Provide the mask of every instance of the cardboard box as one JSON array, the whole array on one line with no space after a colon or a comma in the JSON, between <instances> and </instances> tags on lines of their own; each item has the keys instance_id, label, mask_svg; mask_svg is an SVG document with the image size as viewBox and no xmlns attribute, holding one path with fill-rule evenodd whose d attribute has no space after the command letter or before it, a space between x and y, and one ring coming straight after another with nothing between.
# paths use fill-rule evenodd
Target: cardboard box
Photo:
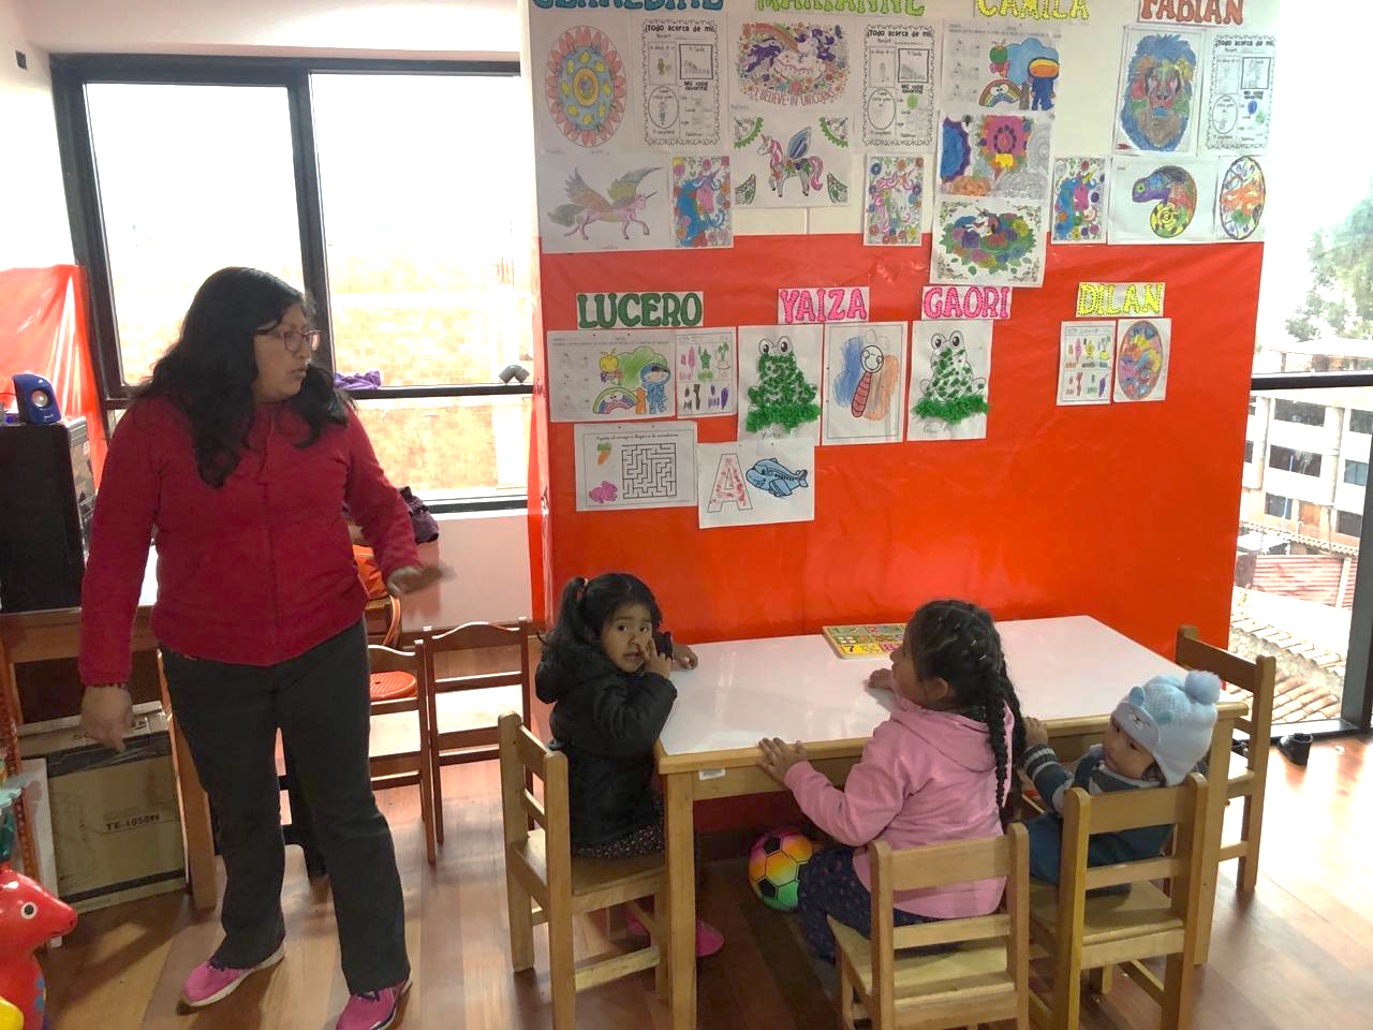
<instances>
[{"instance_id":1,"label":"cardboard box","mask_svg":"<svg viewBox=\"0 0 1373 1030\"><path fill-rule=\"evenodd\" d=\"M156 704L136 707L136 728L126 740L126 750L120 754L93 743L76 728L77 719L65 719L21 728L21 751L25 758L42 757L46 762L59 895L79 911L87 911L185 887L185 860L176 785L165 718Z\"/></svg>"}]
</instances>

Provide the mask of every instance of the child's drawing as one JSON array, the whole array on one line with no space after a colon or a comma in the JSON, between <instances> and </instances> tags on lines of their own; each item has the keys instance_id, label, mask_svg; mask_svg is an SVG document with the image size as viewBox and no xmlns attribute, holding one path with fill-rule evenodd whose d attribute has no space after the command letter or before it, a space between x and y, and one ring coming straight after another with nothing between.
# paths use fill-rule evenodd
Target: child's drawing
<instances>
[{"instance_id":1,"label":"child's drawing","mask_svg":"<svg viewBox=\"0 0 1373 1030\"><path fill-rule=\"evenodd\" d=\"M695 464L696 426L689 422L666 422L654 424L580 424L574 427L575 473L578 511L586 511L695 505L697 476Z\"/></svg>"},{"instance_id":2,"label":"child's drawing","mask_svg":"<svg viewBox=\"0 0 1373 1030\"><path fill-rule=\"evenodd\" d=\"M642 98L644 144L655 147L719 147L722 91L718 63L719 37L724 22L699 19L673 20L645 20L641 27L640 94Z\"/></svg>"},{"instance_id":3,"label":"child's drawing","mask_svg":"<svg viewBox=\"0 0 1373 1030\"><path fill-rule=\"evenodd\" d=\"M695 417L727 415L737 413L737 390L734 329L719 329L678 331L676 338L676 354L677 414L682 417Z\"/></svg>"},{"instance_id":4,"label":"child's drawing","mask_svg":"<svg viewBox=\"0 0 1373 1030\"><path fill-rule=\"evenodd\" d=\"M672 194L675 244L681 248L708 248L733 246L729 157L725 155L708 157L679 156L672 159Z\"/></svg>"},{"instance_id":5,"label":"child's drawing","mask_svg":"<svg viewBox=\"0 0 1373 1030\"><path fill-rule=\"evenodd\" d=\"M1055 158L1052 197L1051 243L1106 243L1106 164L1103 159L1091 157Z\"/></svg>"},{"instance_id":6,"label":"child's drawing","mask_svg":"<svg viewBox=\"0 0 1373 1030\"><path fill-rule=\"evenodd\" d=\"M866 203L864 223L864 245L883 246L919 246L922 240L924 177L924 159L920 156L869 155L866 164Z\"/></svg>"},{"instance_id":7,"label":"child's drawing","mask_svg":"<svg viewBox=\"0 0 1373 1030\"><path fill-rule=\"evenodd\" d=\"M863 25L863 141L870 146L896 150L931 149L934 143L935 84L937 80L938 28L931 24L875 22Z\"/></svg>"},{"instance_id":8,"label":"child's drawing","mask_svg":"<svg viewBox=\"0 0 1373 1030\"><path fill-rule=\"evenodd\" d=\"M1111 243L1188 243L1207 242L1213 239L1213 214L1216 204L1216 167L1212 161L1194 158L1118 157L1112 161L1109 183L1110 201L1108 209L1109 237Z\"/></svg>"},{"instance_id":9,"label":"child's drawing","mask_svg":"<svg viewBox=\"0 0 1373 1030\"><path fill-rule=\"evenodd\" d=\"M1188 153L1193 152L1195 100L1198 66L1197 54L1202 50L1203 34L1197 30L1161 33L1127 27L1125 31L1125 51L1128 61L1122 71L1121 98L1116 135L1116 149L1121 150Z\"/></svg>"},{"instance_id":10,"label":"child's drawing","mask_svg":"<svg viewBox=\"0 0 1373 1030\"><path fill-rule=\"evenodd\" d=\"M816 441L821 410L818 402L822 351L822 325L815 324L765 327L739 327L739 438L796 438Z\"/></svg>"},{"instance_id":11,"label":"child's drawing","mask_svg":"<svg viewBox=\"0 0 1373 1030\"><path fill-rule=\"evenodd\" d=\"M876 443L894 443L902 440L906 323L828 323L825 335L825 400L821 444Z\"/></svg>"},{"instance_id":12,"label":"child's drawing","mask_svg":"<svg viewBox=\"0 0 1373 1030\"><path fill-rule=\"evenodd\" d=\"M676 391L673 380L674 345L671 331L637 330L554 332L548 333L548 355L550 404L553 421L588 421L670 417L675 414Z\"/></svg>"},{"instance_id":13,"label":"child's drawing","mask_svg":"<svg viewBox=\"0 0 1373 1030\"><path fill-rule=\"evenodd\" d=\"M1277 41L1275 36L1246 33L1216 33L1209 37L1207 73L1203 77L1202 125L1200 129L1204 151L1227 153L1262 153L1267 151L1274 94L1274 71Z\"/></svg>"},{"instance_id":14,"label":"child's drawing","mask_svg":"<svg viewBox=\"0 0 1373 1030\"><path fill-rule=\"evenodd\" d=\"M835 104L844 98L850 70L849 45L843 25L752 23L744 23L740 28L735 64L737 94L760 103L790 107Z\"/></svg>"},{"instance_id":15,"label":"child's drawing","mask_svg":"<svg viewBox=\"0 0 1373 1030\"><path fill-rule=\"evenodd\" d=\"M662 156L647 154L612 155L579 153L567 154L543 153L536 169L539 202L541 243L545 252L670 249L672 245L673 195Z\"/></svg>"},{"instance_id":16,"label":"child's drawing","mask_svg":"<svg viewBox=\"0 0 1373 1030\"><path fill-rule=\"evenodd\" d=\"M962 201L940 200L932 233L934 256L931 280L937 283L973 282L990 285L1039 285L1043 278L1045 244L1044 207L993 200L982 203Z\"/></svg>"},{"instance_id":17,"label":"child's drawing","mask_svg":"<svg viewBox=\"0 0 1373 1030\"><path fill-rule=\"evenodd\" d=\"M735 200L740 206L777 207L806 207L840 205L847 203L851 170L849 118L837 118L771 115L735 116L732 170L736 183Z\"/></svg>"},{"instance_id":18,"label":"child's drawing","mask_svg":"<svg viewBox=\"0 0 1373 1030\"><path fill-rule=\"evenodd\" d=\"M1266 202L1266 180L1259 160L1250 156L1235 158L1221 176L1217 201L1217 224L1220 231L1216 237L1221 240L1257 240L1262 238L1261 222Z\"/></svg>"},{"instance_id":19,"label":"child's drawing","mask_svg":"<svg viewBox=\"0 0 1373 1030\"><path fill-rule=\"evenodd\" d=\"M753 525L814 520L815 507L814 458L814 441L788 440L742 440L737 442L699 445L697 449L697 496L699 527L706 528Z\"/></svg>"},{"instance_id":20,"label":"child's drawing","mask_svg":"<svg viewBox=\"0 0 1373 1030\"><path fill-rule=\"evenodd\" d=\"M910 379L908 440L952 440L985 438L988 411L992 322L960 320L950 321L923 320L912 323L913 336Z\"/></svg>"},{"instance_id":21,"label":"child's drawing","mask_svg":"<svg viewBox=\"0 0 1373 1030\"><path fill-rule=\"evenodd\" d=\"M631 225L640 228L646 237L650 232L650 226L640 217L652 194L642 190L641 185L646 177L660 169L654 168L641 168L621 175L610 184L608 197L587 185L577 169L566 181L565 189L569 202L548 212L548 217L557 224L569 227L567 235L577 234L583 239L589 239L586 228L593 223L604 222L619 226L624 239L628 239Z\"/></svg>"},{"instance_id":22,"label":"child's drawing","mask_svg":"<svg viewBox=\"0 0 1373 1030\"><path fill-rule=\"evenodd\" d=\"M1151 318L1121 323L1116 355L1114 400L1118 402L1143 401L1161 401L1165 399L1168 373L1171 332L1171 319Z\"/></svg>"},{"instance_id":23,"label":"child's drawing","mask_svg":"<svg viewBox=\"0 0 1373 1030\"><path fill-rule=\"evenodd\" d=\"M614 135L624 116L626 93L626 73L620 54L611 39L598 29L587 26L577 26L562 33L549 50L545 73L545 93L549 109L559 129L567 139L579 146L589 148L602 146Z\"/></svg>"},{"instance_id":24,"label":"child's drawing","mask_svg":"<svg viewBox=\"0 0 1373 1030\"><path fill-rule=\"evenodd\" d=\"M947 111L942 123L939 162L939 192L947 196L1012 198L1043 203L1047 200L1052 169L1050 137L1053 123L1047 115L1024 113L991 113L975 110L970 112Z\"/></svg>"},{"instance_id":25,"label":"child's drawing","mask_svg":"<svg viewBox=\"0 0 1373 1030\"><path fill-rule=\"evenodd\" d=\"M1110 403L1116 328L1116 323L1112 321L1095 322L1065 322L1061 324L1060 356L1057 403L1061 405L1093 405Z\"/></svg>"},{"instance_id":26,"label":"child's drawing","mask_svg":"<svg viewBox=\"0 0 1373 1030\"><path fill-rule=\"evenodd\" d=\"M1060 66L1057 34L1037 31L1031 34L1008 27L991 30L966 26L952 26L947 30L944 59L944 103L949 104L970 104L989 109L1049 111L1055 109L1056 89Z\"/></svg>"}]
</instances>

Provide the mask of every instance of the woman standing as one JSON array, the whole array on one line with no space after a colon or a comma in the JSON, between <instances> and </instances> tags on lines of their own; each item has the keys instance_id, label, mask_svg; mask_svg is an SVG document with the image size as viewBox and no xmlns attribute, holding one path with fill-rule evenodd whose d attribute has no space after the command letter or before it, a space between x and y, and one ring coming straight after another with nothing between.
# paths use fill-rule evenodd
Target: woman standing
<instances>
[{"instance_id":1,"label":"woman standing","mask_svg":"<svg viewBox=\"0 0 1373 1030\"><path fill-rule=\"evenodd\" d=\"M403 594L435 581L438 570L420 566L405 505L380 468L362 425L325 370L310 363L319 338L302 294L277 278L251 268L226 268L210 276L195 295L175 345L160 360L113 434L95 511L82 602L82 728L93 738L119 750L130 719L131 626L151 538L158 547L158 592L150 625L161 647L172 708L216 813L227 878L221 916L225 940L184 983L183 1002L195 1008L227 997L250 973L281 961L285 929L280 900L284 861L274 749L278 728L290 746L331 878L344 973L351 994L337 1030L380 1030L392 1026L409 980L402 895L390 831L372 796L368 765L368 664L362 615L364 600L342 511L345 503L374 546L391 591Z\"/></svg>"}]
</instances>

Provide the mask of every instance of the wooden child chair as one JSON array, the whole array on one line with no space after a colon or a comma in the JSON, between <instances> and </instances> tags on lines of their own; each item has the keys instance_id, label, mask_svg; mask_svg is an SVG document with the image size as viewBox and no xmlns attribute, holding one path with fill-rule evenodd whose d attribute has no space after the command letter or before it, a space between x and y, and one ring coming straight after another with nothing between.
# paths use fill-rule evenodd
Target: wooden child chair
<instances>
[{"instance_id":1,"label":"wooden child chair","mask_svg":"<svg viewBox=\"0 0 1373 1030\"><path fill-rule=\"evenodd\" d=\"M665 873L662 854L619 860L593 860L571 856L566 755L548 749L523 725L520 715L509 711L499 719L501 784L512 967L517 973L534 965L533 926L547 923L554 1030L571 1030L575 1025L575 992L654 967L660 996L665 989L660 930L653 913L640 906L637 900L665 894ZM597 956L575 963L573 945L573 916L625 904L649 932L649 944L634 951ZM530 777L543 782L542 804L527 785Z\"/></svg>"},{"instance_id":2,"label":"wooden child chair","mask_svg":"<svg viewBox=\"0 0 1373 1030\"><path fill-rule=\"evenodd\" d=\"M370 705L369 769L372 789L377 790L417 785L419 789L420 811L424 828L427 860L432 865L436 860L436 838L431 765L425 744L428 734L428 711L417 694L382 700L372 699ZM423 662L418 652L424 645L419 641L416 654L373 644L367 648L372 679L390 674L400 674L416 680Z\"/></svg>"},{"instance_id":3,"label":"wooden child chair","mask_svg":"<svg viewBox=\"0 0 1373 1030\"><path fill-rule=\"evenodd\" d=\"M435 833L438 844L444 843L441 770L444 766L496 759L499 755L499 718L501 713L516 707L525 725L529 725L533 692L532 645L535 633L531 622L522 618L513 628L485 622L472 622L439 634L426 627L422 635L420 694L427 711L427 753L431 768ZM461 675L439 676L435 667L440 655L459 653L465 671Z\"/></svg>"},{"instance_id":4,"label":"wooden child chair","mask_svg":"<svg viewBox=\"0 0 1373 1030\"><path fill-rule=\"evenodd\" d=\"M1237 890L1248 892L1256 886L1266 780L1275 697L1276 661L1272 656L1260 656L1250 661L1201 641L1195 627L1184 625L1178 629L1175 648L1175 661L1186 668L1210 671L1225 682L1250 693L1249 718L1237 720L1237 727L1249 735L1245 757L1233 756L1225 783L1227 800L1244 799L1243 813L1238 841L1220 846L1218 862L1238 858ZM1221 775L1219 770L1211 770L1211 778L1220 790Z\"/></svg>"},{"instance_id":5,"label":"wooden child chair","mask_svg":"<svg viewBox=\"0 0 1373 1030\"><path fill-rule=\"evenodd\" d=\"M871 1018L873 1030L918 1026L924 1028L976 1026L978 1022L1014 1020L1019 1030L1029 1030L1028 942L1028 834L1023 824L1011 824L1005 836L922 847L894 852L886 842L876 841L870 848L872 876L872 939L830 917L829 924L835 937L840 967L840 1025L853 1030L855 1018ZM894 928L893 895L898 891L994 878L1007 878L1004 913ZM900 955L902 949L957 942L963 946L949 953ZM854 1004L855 991L860 996L862 1012Z\"/></svg>"},{"instance_id":6,"label":"wooden child chair","mask_svg":"<svg viewBox=\"0 0 1373 1030\"><path fill-rule=\"evenodd\" d=\"M1030 1005L1036 1026L1075 1030L1079 1023L1081 972L1118 965L1162 1006L1164 1028L1183 1028L1190 1022L1195 984L1195 955L1201 934L1199 915L1205 855L1204 834L1208 783L1194 772L1178 787L1123 791L1094 796L1078 786L1066 792L1059 886L1033 884L1030 893L1030 934L1054 959L1052 1005L1033 995ZM1090 835L1160 825L1176 826L1171 855L1093 868L1087 866ZM1139 960L1167 955L1165 978L1162 983ZM1129 884L1129 892L1086 897L1089 890ZM1149 881L1169 879L1170 895Z\"/></svg>"}]
</instances>

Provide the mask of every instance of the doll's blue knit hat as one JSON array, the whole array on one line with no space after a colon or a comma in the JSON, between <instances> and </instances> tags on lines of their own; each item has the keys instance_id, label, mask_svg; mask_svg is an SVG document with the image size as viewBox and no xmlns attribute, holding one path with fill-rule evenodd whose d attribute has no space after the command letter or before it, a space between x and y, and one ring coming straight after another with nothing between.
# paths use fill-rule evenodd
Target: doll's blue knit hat
<instances>
[{"instance_id":1,"label":"doll's blue knit hat","mask_svg":"<svg viewBox=\"0 0 1373 1030\"><path fill-rule=\"evenodd\" d=\"M1156 676L1143 685L1132 688L1115 710L1114 717L1125 733L1151 753L1167 784L1173 786L1181 782L1209 751L1216 719L1216 704L1220 691L1220 680L1213 673L1190 670L1183 679L1170 675Z\"/></svg>"}]
</instances>

